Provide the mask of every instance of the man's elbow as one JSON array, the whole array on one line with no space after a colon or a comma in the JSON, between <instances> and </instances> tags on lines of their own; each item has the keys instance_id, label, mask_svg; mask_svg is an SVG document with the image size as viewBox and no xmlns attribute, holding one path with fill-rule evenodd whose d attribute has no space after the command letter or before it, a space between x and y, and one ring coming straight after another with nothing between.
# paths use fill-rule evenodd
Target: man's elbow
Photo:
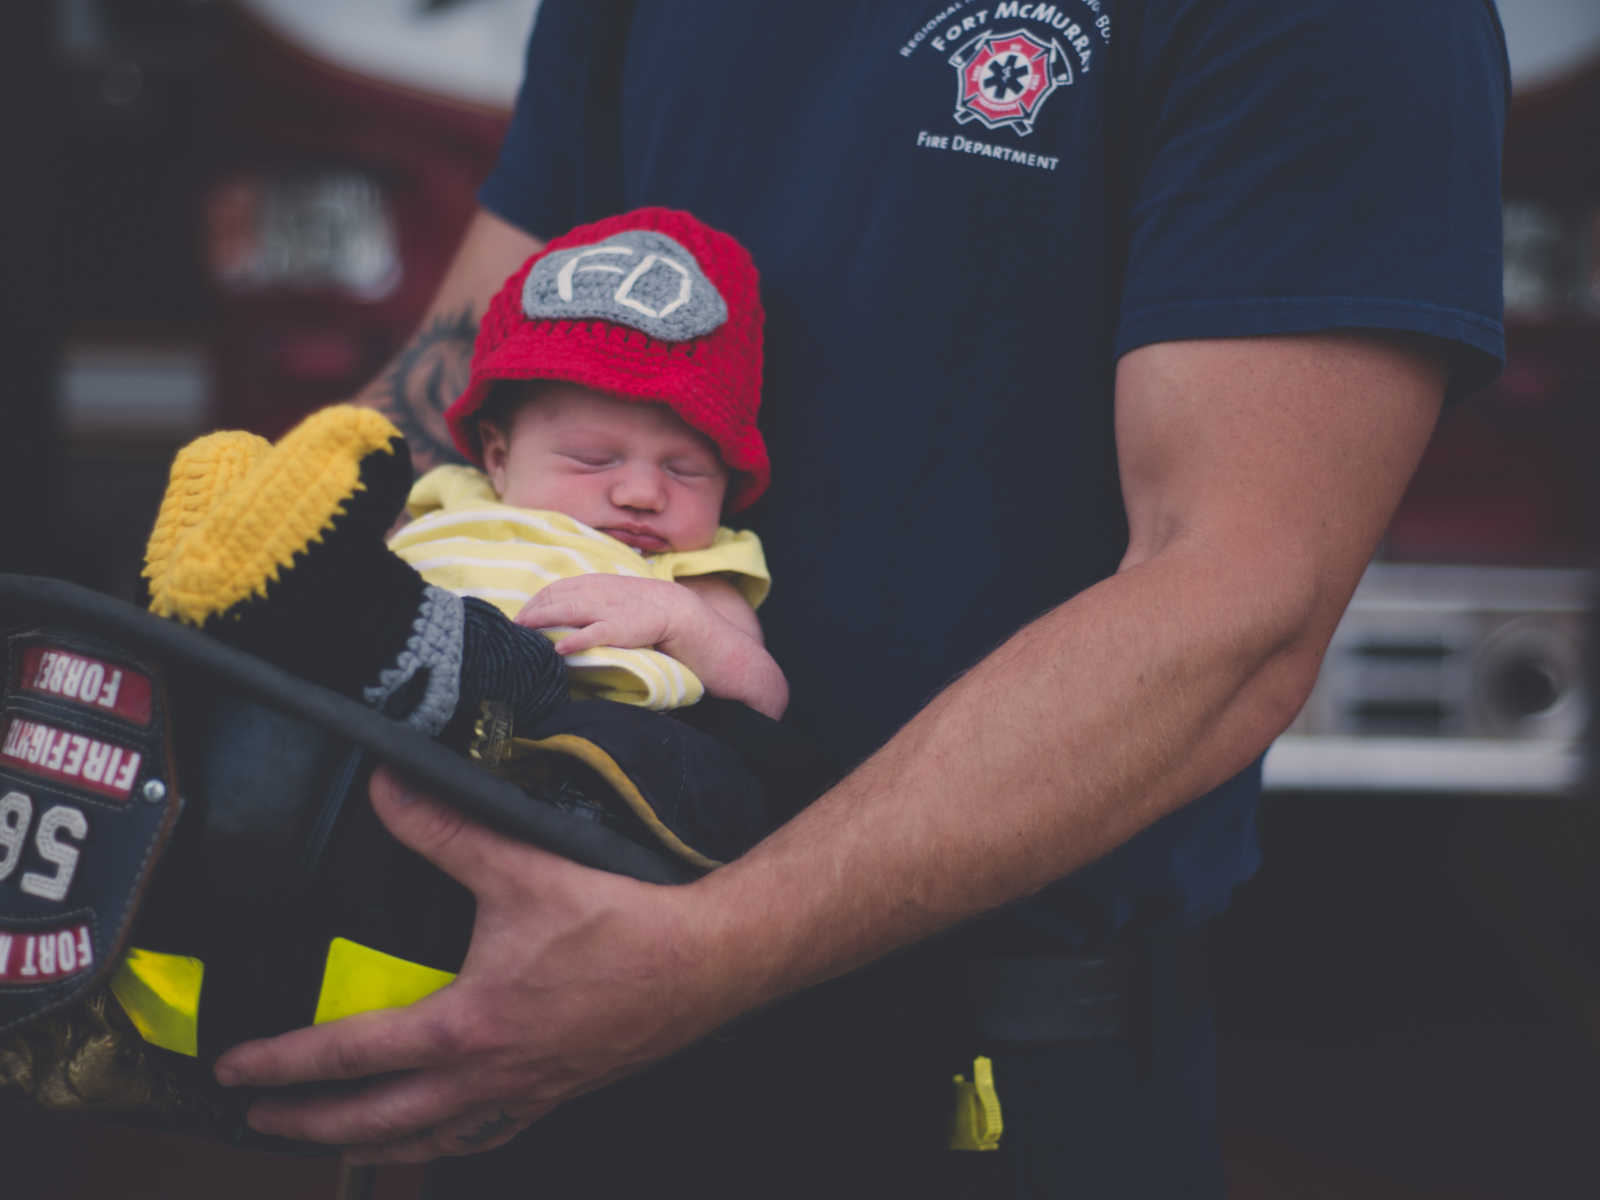
<instances>
[{"instance_id":1,"label":"man's elbow","mask_svg":"<svg viewBox=\"0 0 1600 1200\"><path fill-rule=\"evenodd\" d=\"M1259 753L1292 723L1310 696L1328 643L1355 583L1305 543L1282 538L1260 537L1233 542L1232 553L1212 547L1211 599L1218 606L1225 658L1230 661L1232 699L1227 703L1248 733L1252 754Z\"/></svg>"},{"instance_id":2,"label":"man's elbow","mask_svg":"<svg viewBox=\"0 0 1600 1200\"><path fill-rule=\"evenodd\" d=\"M1297 717L1307 701L1315 684L1322 657L1322 649L1313 650L1309 647L1295 647L1276 655L1258 675L1252 706L1255 711L1255 722L1261 731L1263 748L1287 729Z\"/></svg>"},{"instance_id":3,"label":"man's elbow","mask_svg":"<svg viewBox=\"0 0 1600 1200\"><path fill-rule=\"evenodd\" d=\"M1264 623L1268 632L1262 640L1266 650L1250 684L1251 707L1265 744L1283 732L1299 714L1311 694L1332 634L1349 598L1354 583L1302 565L1298 572L1292 569L1279 577L1273 612Z\"/></svg>"}]
</instances>

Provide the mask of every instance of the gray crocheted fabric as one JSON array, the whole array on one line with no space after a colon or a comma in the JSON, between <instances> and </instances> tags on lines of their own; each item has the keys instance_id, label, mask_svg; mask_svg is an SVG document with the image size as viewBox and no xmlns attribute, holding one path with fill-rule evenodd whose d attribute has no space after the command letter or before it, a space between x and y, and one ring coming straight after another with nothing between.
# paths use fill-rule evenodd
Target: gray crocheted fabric
<instances>
[{"instance_id":1,"label":"gray crocheted fabric","mask_svg":"<svg viewBox=\"0 0 1600 1200\"><path fill-rule=\"evenodd\" d=\"M728 321L727 303L688 251L673 238L653 230L627 230L593 244L556 251L535 262L526 279L522 299L523 312L530 318L560 320L599 318L635 329L660 340L676 342L703 336Z\"/></svg>"},{"instance_id":2,"label":"gray crocheted fabric","mask_svg":"<svg viewBox=\"0 0 1600 1200\"><path fill-rule=\"evenodd\" d=\"M403 721L428 736L436 736L452 718L459 700L463 637L463 602L459 596L432 585L426 587L409 639L394 664L382 671L377 682L363 690L362 699L370 706L382 712L389 697L402 688L420 669L428 671L423 697Z\"/></svg>"}]
</instances>

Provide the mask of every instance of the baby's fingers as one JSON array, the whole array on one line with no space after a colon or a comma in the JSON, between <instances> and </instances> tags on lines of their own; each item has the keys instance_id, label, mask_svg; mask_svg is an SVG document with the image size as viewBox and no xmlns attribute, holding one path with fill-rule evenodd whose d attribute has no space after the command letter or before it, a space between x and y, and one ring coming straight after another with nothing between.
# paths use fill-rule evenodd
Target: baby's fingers
<instances>
[{"instance_id":1,"label":"baby's fingers","mask_svg":"<svg viewBox=\"0 0 1600 1200\"><path fill-rule=\"evenodd\" d=\"M534 629L550 630L566 626L581 627L590 623L595 617L595 604L579 604L576 599L557 597L546 597L542 591L526 602L515 617L515 623Z\"/></svg>"},{"instance_id":2,"label":"baby's fingers","mask_svg":"<svg viewBox=\"0 0 1600 1200\"><path fill-rule=\"evenodd\" d=\"M597 622L584 628L576 630L557 639L553 645L557 653L565 656L602 645L613 644L609 639L604 622Z\"/></svg>"},{"instance_id":3,"label":"baby's fingers","mask_svg":"<svg viewBox=\"0 0 1600 1200\"><path fill-rule=\"evenodd\" d=\"M514 619L515 623L533 628L547 627L553 623L548 616L553 606L542 592L535 595L525 602Z\"/></svg>"}]
</instances>

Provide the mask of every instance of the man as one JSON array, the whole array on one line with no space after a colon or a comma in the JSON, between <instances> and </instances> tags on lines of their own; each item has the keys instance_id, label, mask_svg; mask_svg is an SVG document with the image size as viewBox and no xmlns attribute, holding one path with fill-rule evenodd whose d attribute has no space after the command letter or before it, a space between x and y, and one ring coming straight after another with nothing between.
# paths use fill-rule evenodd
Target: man
<instances>
[{"instance_id":1,"label":"man","mask_svg":"<svg viewBox=\"0 0 1600 1200\"><path fill-rule=\"evenodd\" d=\"M643 202L685 208L741 237L757 259L769 318L765 407L775 484L750 517L774 552L768 643L792 679L791 715L856 769L746 857L689 886L663 890L593 873L486 833L386 776L372 800L395 834L475 890L476 938L459 982L422 1004L240 1048L218 1064L224 1083L365 1079L356 1090L256 1105L259 1129L353 1146L358 1161L414 1161L519 1142L440 1176L448 1195L586 1182L600 1195L679 1171L712 1193L1221 1195L1200 932L1254 867L1259 756L1302 704L1332 630L1425 445L1443 399L1487 381L1500 359L1498 149L1505 102L1504 49L1490 4L1437 0L1371 10L1345 2L1033 3L600 4L545 0L506 151L417 343L373 398L404 415L418 450L453 394L427 394L403 367L452 348L464 362L473 323L508 266L572 223ZM993 1154L942 1151L953 1072L972 1080L976 1055L992 1060L1005 1129ZM699 1042L689 1053L595 1096L587 1093Z\"/></svg>"}]
</instances>

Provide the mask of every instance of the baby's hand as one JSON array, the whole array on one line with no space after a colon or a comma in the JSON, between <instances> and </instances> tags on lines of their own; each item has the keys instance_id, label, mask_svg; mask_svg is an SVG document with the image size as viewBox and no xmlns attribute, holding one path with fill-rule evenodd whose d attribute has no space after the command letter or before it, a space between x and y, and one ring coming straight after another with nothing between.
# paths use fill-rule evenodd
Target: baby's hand
<instances>
[{"instance_id":1,"label":"baby's hand","mask_svg":"<svg viewBox=\"0 0 1600 1200\"><path fill-rule=\"evenodd\" d=\"M788 686L781 670L764 647L756 616L729 581L716 577L698 577L686 583L593 573L549 583L521 608L516 622L536 629L573 628L554 642L558 653L569 655L598 646L658 649L694 672L709 694L740 701L770 717L780 717L788 704Z\"/></svg>"},{"instance_id":2,"label":"baby's hand","mask_svg":"<svg viewBox=\"0 0 1600 1200\"><path fill-rule=\"evenodd\" d=\"M575 628L555 642L557 652L568 655L599 646L625 648L662 648L676 636L681 638L698 615L702 605L692 593L676 583L635 577L600 574L589 574L555 581L541 590L525 604L516 617L517 623L537 629Z\"/></svg>"}]
</instances>

